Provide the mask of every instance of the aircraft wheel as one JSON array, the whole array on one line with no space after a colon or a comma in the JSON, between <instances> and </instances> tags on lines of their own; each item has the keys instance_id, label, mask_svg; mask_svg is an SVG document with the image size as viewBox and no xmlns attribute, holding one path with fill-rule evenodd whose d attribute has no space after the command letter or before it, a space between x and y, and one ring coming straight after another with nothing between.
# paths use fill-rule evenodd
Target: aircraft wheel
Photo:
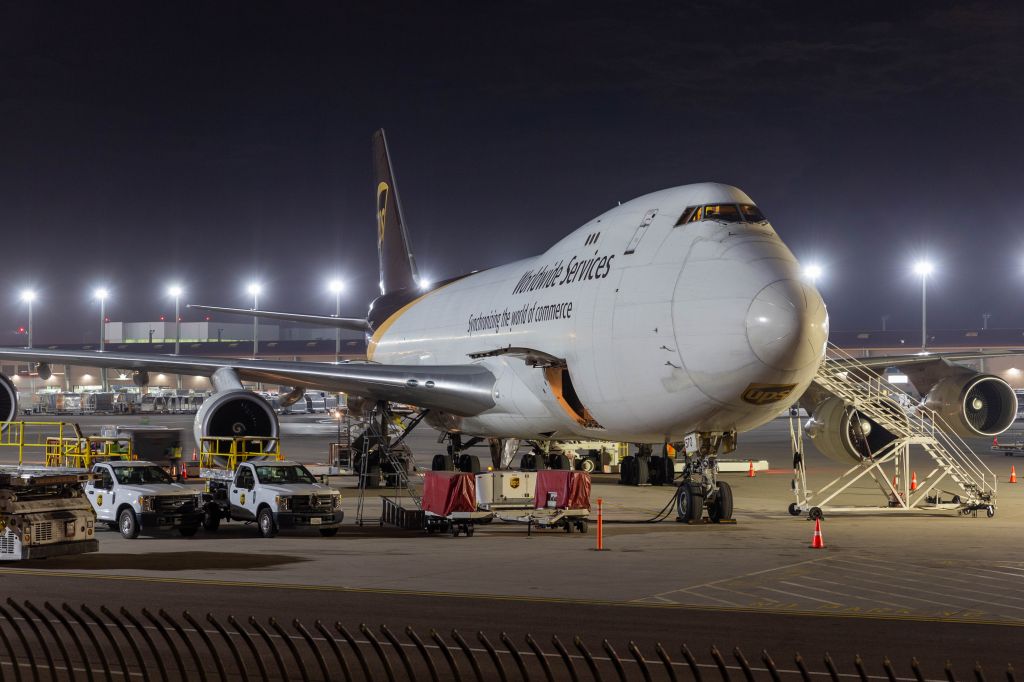
<instances>
[{"instance_id":1,"label":"aircraft wheel","mask_svg":"<svg viewBox=\"0 0 1024 682\"><path fill-rule=\"evenodd\" d=\"M731 519L733 512L733 495L730 484L721 480L718 484L718 489L713 502L708 506L708 515L712 522L719 523L722 521Z\"/></svg>"},{"instance_id":2,"label":"aircraft wheel","mask_svg":"<svg viewBox=\"0 0 1024 682\"><path fill-rule=\"evenodd\" d=\"M702 517L703 512L704 498L701 494L699 485L694 483L684 483L680 488L677 494L677 517L680 521L691 522L699 522Z\"/></svg>"}]
</instances>

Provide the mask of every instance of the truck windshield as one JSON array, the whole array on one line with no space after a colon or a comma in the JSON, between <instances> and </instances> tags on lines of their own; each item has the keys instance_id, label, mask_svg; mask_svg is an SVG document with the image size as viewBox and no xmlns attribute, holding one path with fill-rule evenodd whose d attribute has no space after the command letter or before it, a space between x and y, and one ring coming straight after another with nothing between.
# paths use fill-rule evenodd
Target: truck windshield
<instances>
[{"instance_id":1,"label":"truck windshield","mask_svg":"<svg viewBox=\"0 0 1024 682\"><path fill-rule=\"evenodd\" d=\"M257 466L255 467L258 480L262 483L267 484L287 484L298 483L311 484L315 482L314 478L303 466Z\"/></svg>"},{"instance_id":2,"label":"truck windshield","mask_svg":"<svg viewBox=\"0 0 1024 682\"><path fill-rule=\"evenodd\" d=\"M126 485L168 484L173 482L169 475L159 467L153 466L133 466L129 467L113 467L114 474L119 484Z\"/></svg>"}]
</instances>

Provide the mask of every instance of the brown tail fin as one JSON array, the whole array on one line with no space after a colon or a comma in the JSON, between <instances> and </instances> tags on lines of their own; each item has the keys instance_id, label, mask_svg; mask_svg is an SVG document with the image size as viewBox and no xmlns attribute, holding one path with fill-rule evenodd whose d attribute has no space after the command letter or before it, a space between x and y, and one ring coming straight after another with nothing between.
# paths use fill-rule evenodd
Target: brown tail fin
<instances>
[{"instance_id":1,"label":"brown tail fin","mask_svg":"<svg viewBox=\"0 0 1024 682\"><path fill-rule=\"evenodd\" d=\"M387 146L384 130L380 129L373 136L374 158L374 167L377 203L377 225L380 283L381 294L385 294L404 289L415 289L419 283L418 274L401 208L396 182Z\"/></svg>"}]
</instances>

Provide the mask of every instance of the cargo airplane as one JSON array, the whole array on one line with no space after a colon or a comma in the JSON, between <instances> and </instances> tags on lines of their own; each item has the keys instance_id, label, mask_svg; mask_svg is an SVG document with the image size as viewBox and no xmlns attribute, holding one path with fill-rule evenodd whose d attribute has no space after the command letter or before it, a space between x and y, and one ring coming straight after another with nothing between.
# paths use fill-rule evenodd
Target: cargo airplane
<instances>
[{"instance_id":1,"label":"cargo airplane","mask_svg":"<svg viewBox=\"0 0 1024 682\"><path fill-rule=\"evenodd\" d=\"M294 386L293 399L304 389L341 391L369 405L410 404L425 412L428 423L460 442L462 436L484 438L500 448L503 442L594 439L641 444L641 455L667 443L684 444L703 483L701 504L719 504L717 517L728 517L714 476L713 457L735 448L737 434L766 423L799 398L825 404L831 396L810 389L826 353L829 317L819 292L803 279L799 263L754 201L740 189L723 184L698 183L657 191L617 205L567 234L539 255L421 287L383 131L375 133L374 145L380 293L363 319L199 306L207 310L309 322L365 332L368 343L366 362L322 363L30 349L0 349L0 358L39 363L41 375L54 363L134 370L137 384L145 385L150 371L209 376L215 392L196 416L196 435L277 435L277 415L261 397L243 388L243 380ZM1017 410L1013 391L999 378L976 374L939 357L908 357L875 362L880 367L898 364L917 367L923 395L935 386L960 415L965 434L994 434L1008 428ZM826 427L829 455L849 461L862 457L849 419L834 419ZM0 409L8 419L16 415L16 391L6 379L0 392Z\"/></svg>"}]
</instances>

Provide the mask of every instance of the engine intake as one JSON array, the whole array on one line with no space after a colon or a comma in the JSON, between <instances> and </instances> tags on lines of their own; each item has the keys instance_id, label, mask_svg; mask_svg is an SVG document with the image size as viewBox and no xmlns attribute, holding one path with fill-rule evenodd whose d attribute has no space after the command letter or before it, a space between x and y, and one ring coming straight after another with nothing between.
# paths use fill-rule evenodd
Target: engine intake
<instances>
[{"instance_id":1,"label":"engine intake","mask_svg":"<svg viewBox=\"0 0 1024 682\"><path fill-rule=\"evenodd\" d=\"M857 411L839 397L830 397L815 407L805 429L819 451L830 459L845 464L875 458L882 449L897 437L873 420ZM894 401L880 397L876 402L876 407L884 410L895 419L905 419L906 415L902 407Z\"/></svg>"},{"instance_id":2,"label":"engine intake","mask_svg":"<svg viewBox=\"0 0 1024 682\"><path fill-rule=\"evenodd\" d=\"M940 415L959 437L996 436L1009 428L1016 418L1018 405L1016 394L1007 382L993 375L971 373L948 376L942 379L929 391L924 400L924 406Z\"/></svg>"},{"instance_id":3,"label":"engine intake","mask_svg":"<svg viewBox=\"0 0 1024 682\"><path fill-rule=\"evenodd\" d=\"M272 406L260 396L250 391L241 388L216 393L204 402L196 416L194 427L194 435L198 448L204 437L211 437L227 439L241 437L256 437L277 438L279 431L278 419ZM207 446L207 450L225 455L229 450L231 443L228 439ZM252 445L263 448L265 452L276 452L272 443L258 441Z\"/></svg>"},{"instance_id":4,"label":"engine intake","mask_svg":"<svg viewBox=\"0 0 1024 682\"><path fill-rule=\"evenodd\" d=\"M6 376L0 375L0 420L2 420L2 424L0 428L5 428L8 422L16 418L18 406L18 395L17 390L12 381Z\"/></svg>"}]
</instances>

